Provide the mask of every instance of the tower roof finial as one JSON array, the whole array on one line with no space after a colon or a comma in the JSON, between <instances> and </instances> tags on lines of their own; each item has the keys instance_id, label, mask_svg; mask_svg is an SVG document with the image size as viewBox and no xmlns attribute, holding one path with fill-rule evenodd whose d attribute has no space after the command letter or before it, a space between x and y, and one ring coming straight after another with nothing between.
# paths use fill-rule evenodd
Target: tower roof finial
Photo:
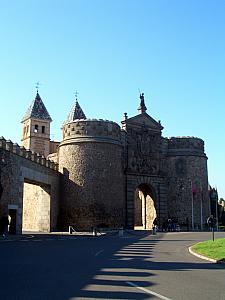
<instances>
[{"instance_id":1,"label":"tower roof finial","mask_svg":"<svg viewBox=\"0 0 225 300\"><path fill-rule=\"evenodd\" d=\"M37 81L35 87L36 89L38 95L38 93L40 84L39 80L38 83Z\"/></svg>"},{"instance_id":2,"label":"tower roof finial","mask_svg":"<svg viewBox=\"0 0 225 300\"><path fill-rule=\"evenodd\" d=\"M78 98L77 100L79 93L76 89L75 96L76 102L78 102Z\"/></svg>"},{"instance_id":3,"label":"tower roof finial","mask_svg":"<svg viewBox=\"0 0 225 300\"><path fill-rule=\"evenodd\" d=\"M144 93L140 93L140 106L138 108L139 113L141 114L145 113L147 109L145 105L144 98Z\"/></svg>"}]
</instances>

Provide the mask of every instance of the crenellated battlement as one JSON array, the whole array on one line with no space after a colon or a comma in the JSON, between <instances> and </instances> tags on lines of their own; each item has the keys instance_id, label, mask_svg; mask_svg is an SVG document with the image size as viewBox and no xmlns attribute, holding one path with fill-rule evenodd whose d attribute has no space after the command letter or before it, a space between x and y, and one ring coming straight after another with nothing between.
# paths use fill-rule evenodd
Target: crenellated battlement
<instances>
[{"instance_id":1,"label":"crenellated battlement","mask_svg":"<svg viewBox=\"0 0 225 300\"><path fill-rule=\"evenodd\" d=\"M85 140L83 141L88 141L89 138L91 142L92 141L94 140L103 141L115 141L121 143L121 131L120 126L116 123L111 121L99 119L81 119L68 123L64 124L63 129L62 127L63 137L63 142L71 139L75 139L80 141Z\"/></svg>"},{"instance_id":2,"label":"crenellated battlement","mask_svg":"<svg viewBox=\"0 0 225 300\"><path fill-rule=\"evenodd\" d=\"M204 150L204 142L202 139L195 137L185 136L183 137L174 137L166 138L166 140L168 144L168 150L169 154L186 155L184 154L195 155L205 155Z\"/></svg>"},{"instance_id":3,"label":"crenellated battlement","mask_svg":"<svg viewBox=\"0 0 225 300\"><path fill-rule=\"evenodd\" d=\"M58 169L58 164L52 161L47 159L42 155L29 150L24 148L23 146L19 146L17 143L13 143L11 140L7 140L3 137L0 137L0 149L1 149L5 150L22 157L26 159L30 160L43 166L57 171Z\"/></svg>"}]
</instances>

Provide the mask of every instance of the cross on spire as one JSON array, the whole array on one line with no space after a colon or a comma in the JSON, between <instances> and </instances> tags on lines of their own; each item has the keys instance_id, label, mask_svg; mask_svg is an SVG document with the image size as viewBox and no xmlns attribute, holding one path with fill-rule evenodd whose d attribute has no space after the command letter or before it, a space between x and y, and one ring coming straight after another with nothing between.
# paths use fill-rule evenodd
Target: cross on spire
<instances>
[{"instance_id":1,"label":"cross on spire","mask_svg":"<svg viewBox=\"0 0 225 300\"><path fill-rule=\"evenodd\" d=\"M79 93L76 89L75 96L76 102L79 100L77 99L79 94Z\"/></svg>"},{"instance_id":2,"label":"cross on spire","mask_svg":"<svg viewBox=\"0 0 225 300\"><path fill-rule=\"evenodd\" d=\"M37 81L35 87L37 91L37 94L39 89L40 84L39 80L38 83Z\"/></svg>"}]
</instances>

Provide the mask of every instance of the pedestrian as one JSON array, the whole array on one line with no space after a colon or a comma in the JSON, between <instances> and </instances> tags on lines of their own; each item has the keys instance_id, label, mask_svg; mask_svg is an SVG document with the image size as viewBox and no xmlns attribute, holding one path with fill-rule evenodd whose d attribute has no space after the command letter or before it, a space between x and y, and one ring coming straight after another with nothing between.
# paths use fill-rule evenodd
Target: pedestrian
<instances>
[{"instance_id":1,"label":"pedestrian","mask_svg":"<svg viewBox=\"0 0 225 300\"><path fill-rule=\"evenodd\" d=\"M167 220L168 224L168 232L171 232L172 230L172 222L171 218L168 218L168 222Z\"/></svg>"},{"instance_id":2,"label":"pedestrian","mask_svg":"<svg viewBox=\"0 0 225 300\"><path fill-rule=\"evenodd\" d=\"M0 235L3 235L3 220L1 216L0 221Z\"/></svg>"},{"instance_id":3,"label":"pedestrian","mask_svg":"<svg viewBox=\"0 0 225 300\"><path fill-rule=\"evenodd\" d=\"M1 220L2 234L3 238L5 238L8 232L9 221L8 216L4 215L6 216L3 216Z\"/></svg>"},{"instance_id":4,"label":"pedestrian","mask_svg":"<svg viewBox=\"0 0 225 300\"><path fill-rule=\"evenodd\" d=\"M156 217L155 220L153 222L153 234L157 234L156 233L158 229L158 222Z\"/></svg>"},{"instance_id":5,"label":"pedestrian","mask_svg":"<svg viewBox=\"0 0 225 300\"><path fill-rule=\"evenodd\" d=\"M210 215L207 219L207 221L208 227L210 231L213 229L214 223L213 225L214 220L213 215Z\"/></svg>"},{"instance_id":6,"label":"pedestrian","mask_svg":"<svg viewBox=\"0 0 225 300\"><path fill-rule=\"evenodd\" d=\"M162 223L162 232L164 232L168 231L168 225L167 220L163 220L165 221Z\"/></svg>"}]
</instances>

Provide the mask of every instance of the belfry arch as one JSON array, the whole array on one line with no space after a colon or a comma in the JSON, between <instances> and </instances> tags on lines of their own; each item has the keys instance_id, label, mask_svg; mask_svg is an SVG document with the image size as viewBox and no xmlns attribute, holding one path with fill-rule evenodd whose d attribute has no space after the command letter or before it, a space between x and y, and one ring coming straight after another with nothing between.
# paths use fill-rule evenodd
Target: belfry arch
<instances>
[{"instance_id":1,"label":"belfry arch","mask_svg":"<svg viewBox=\"0 0 225 300\"><path fill-rule=\"evenodd\" d=\"M146 184L141 184L135 189L134 196L134 229L142 229L151 230L153 226L153 223L157 216L155 200L153 189L148 185Z\"/></svg>"}]
</instances>

